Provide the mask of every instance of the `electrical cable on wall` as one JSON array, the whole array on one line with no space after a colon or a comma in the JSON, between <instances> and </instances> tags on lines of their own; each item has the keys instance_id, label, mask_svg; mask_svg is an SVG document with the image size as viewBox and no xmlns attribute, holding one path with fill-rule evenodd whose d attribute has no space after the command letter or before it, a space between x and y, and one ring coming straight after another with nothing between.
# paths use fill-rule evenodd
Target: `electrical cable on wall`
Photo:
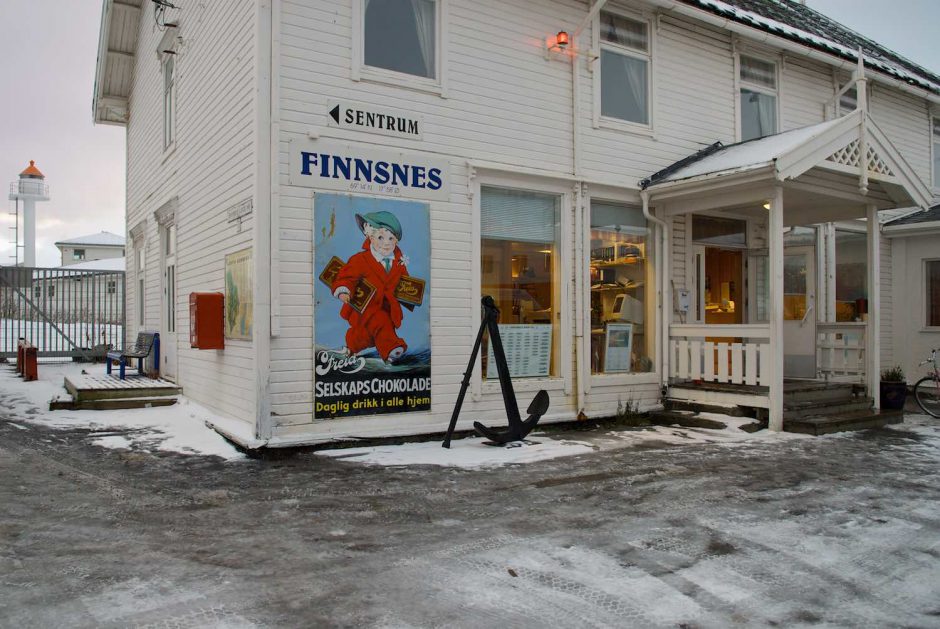
<instances>
[{"instance_id":1,"label":"electrical cable on wall","mask_svg":"<svg viewBox=\"0 0 940 629\"><path fill-rule=\"evenodd\" d=\"M172 22L167 22L166 17L166 9L177 9L176 5L172 4L169 0L151 0L154 4L154 20L159 30L164 31L168 27L173 27L177 25Z\"/></svg>"}]
</instances>

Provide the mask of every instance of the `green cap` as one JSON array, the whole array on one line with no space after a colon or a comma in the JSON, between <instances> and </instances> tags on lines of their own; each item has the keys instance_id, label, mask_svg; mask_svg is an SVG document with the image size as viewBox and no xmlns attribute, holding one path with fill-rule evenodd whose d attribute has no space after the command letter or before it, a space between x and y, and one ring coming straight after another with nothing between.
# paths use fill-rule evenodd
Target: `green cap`
<instances>
[{"instance_id":1,"label":"green cap","mask_svg":"<svg viewBox=\"0 0 940 629\"><path fill-rule=\"evenodd\" d=\"M377 212L369 213L363 216L356 213L355 218L360 229L364 234L364 224L367 223L375 228L385 228L395 236L397 240L401 240L402 236L402 228L400 222L394 214L386 211L379 211Z\"/></svg>"}]
</instances>

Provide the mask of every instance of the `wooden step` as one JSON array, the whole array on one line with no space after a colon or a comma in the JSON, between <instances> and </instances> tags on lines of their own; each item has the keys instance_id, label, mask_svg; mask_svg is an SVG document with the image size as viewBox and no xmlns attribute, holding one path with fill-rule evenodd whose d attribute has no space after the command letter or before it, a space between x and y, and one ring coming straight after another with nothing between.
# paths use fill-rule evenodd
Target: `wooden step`
<instances>
[{"instance_id":1,"label":"wooden step","mask_svg":"<svg viewBox=\"0 0 940 629\"><path fill-rule=\"evenodd\" d=\"M783 431L788 432L815 435L822 435L836 432L862 430L882 427L889 424L901 423L903 419L903 411L897 410L880 410L871 409L867 410L848 412L823 416L808 417L797 419L783 420Z\"/></svg>"},{"instance_id":2,"label":"wooden step","mask_svg":"<svg viewBox=\"0 0 940 629\"><path fill-rule=\"evenodd\" d=\"M783 417L785 421L791 419L799 419L808 417L832 415L869 410L873 405L873 399L860 397L847 400L813 400L802 402L792 402L785 400Z\"/></svg>"},{"instance_id":3,"label":"wooden step","mask_svg":"<svg viewBox=\"0 0 940 629\"><path fill-rule=\"evenodd\" d=\"M175 396L171 397L164 396L156 397L124 398L113 399L79 400L69 397L57 399L50 402L50 410L120 410L170 406L176 404L179 399Z\"/></svg>"},{"instance_id":4,"label":"wooden step","mask_svg":"<svg viewBox=\"0 0 940 629\"><path fill-rule=\"evenodd\" d=\"M181 393L181 388L172 383L164 380L137 376L128 376L124 381L115 376L109 376L102 374L84 374L79 376L69 376L65 378L64 383L66 389L76 402L133 398L147 398L170 397L174 398Z\"/></svg>"},{"instance_id":5,"label":"wooden step","mask_svg":"<svg viewBox=\"0 0 940 629\"><path fill-rule=\"evenodd\" d=\"M666 426L678 425L691 428L723 429L727 428L727 424L713 419L701 418L696 411L669 410L650 413L650 422L655 425Z\"/></svg>"},{"instance_id":6,"label":"wooden step","mask_svg":"<svg viewBox=\"0 0 940 629\"><path fill-rule=\"evenodd\" d=\"M812 382L802 383L794 383L788 382L785 387L784 394L784 405L793 405L810 402L824 401L843 402L854 401L860 392L854 384L833 384Z\"/></svg>"}]
</instances>

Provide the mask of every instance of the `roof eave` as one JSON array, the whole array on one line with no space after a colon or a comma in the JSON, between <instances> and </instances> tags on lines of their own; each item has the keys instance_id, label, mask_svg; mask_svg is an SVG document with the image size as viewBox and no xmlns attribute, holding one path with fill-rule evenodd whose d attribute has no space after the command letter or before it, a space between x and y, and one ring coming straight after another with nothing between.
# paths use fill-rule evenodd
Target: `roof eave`
<instances>
[{"instance_id":1,"label":"roof eave","mask_svg":"<svg viewBox=\"0 0 940 629\"><path fill-rule=\"evenodd\" d=\"M662 182L650 185L647 189L651 198L661 199L696 192L699 187L711 187L713 183L720 180L723 185L734 185L744 183L750 183L761 180L776 181L776 166L773 160L727 170L712 172L681 179Z\"/></svg>"},{"instance_id":2,"label":"roof eave","mask_svg":"<svg viewBox=\"0 0 940 629\"><path fill-rule=\"evenodd\" d=\"M929 221L920 223L909 223L898 225L885 225L882 229L883 234L887 237L894 237L915 236L940 234L940 221Z\"/></svg>"}]
</instances>

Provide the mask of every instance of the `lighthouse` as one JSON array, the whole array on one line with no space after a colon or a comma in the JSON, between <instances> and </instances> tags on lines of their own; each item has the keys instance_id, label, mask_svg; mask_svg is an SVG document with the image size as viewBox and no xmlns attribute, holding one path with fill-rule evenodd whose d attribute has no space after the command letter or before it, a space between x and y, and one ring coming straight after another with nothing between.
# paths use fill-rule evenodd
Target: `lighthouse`
<instances>
[{"instance_id":1,"label":"lighthouse","mask_svg":"<svg viewBox=\"0 0 940 629\"><path fill-rule=\"evenodd\" d=\"M28 167L19 174L19 180L11 183L9 200L21 200L23 204L23 228L24 266L33 268L36 264L36 214L35 205L37 201L49 201L48 187L45 183L45 176L35 165L34 161L30 160Z\"/></svg>"}]
</instances>

